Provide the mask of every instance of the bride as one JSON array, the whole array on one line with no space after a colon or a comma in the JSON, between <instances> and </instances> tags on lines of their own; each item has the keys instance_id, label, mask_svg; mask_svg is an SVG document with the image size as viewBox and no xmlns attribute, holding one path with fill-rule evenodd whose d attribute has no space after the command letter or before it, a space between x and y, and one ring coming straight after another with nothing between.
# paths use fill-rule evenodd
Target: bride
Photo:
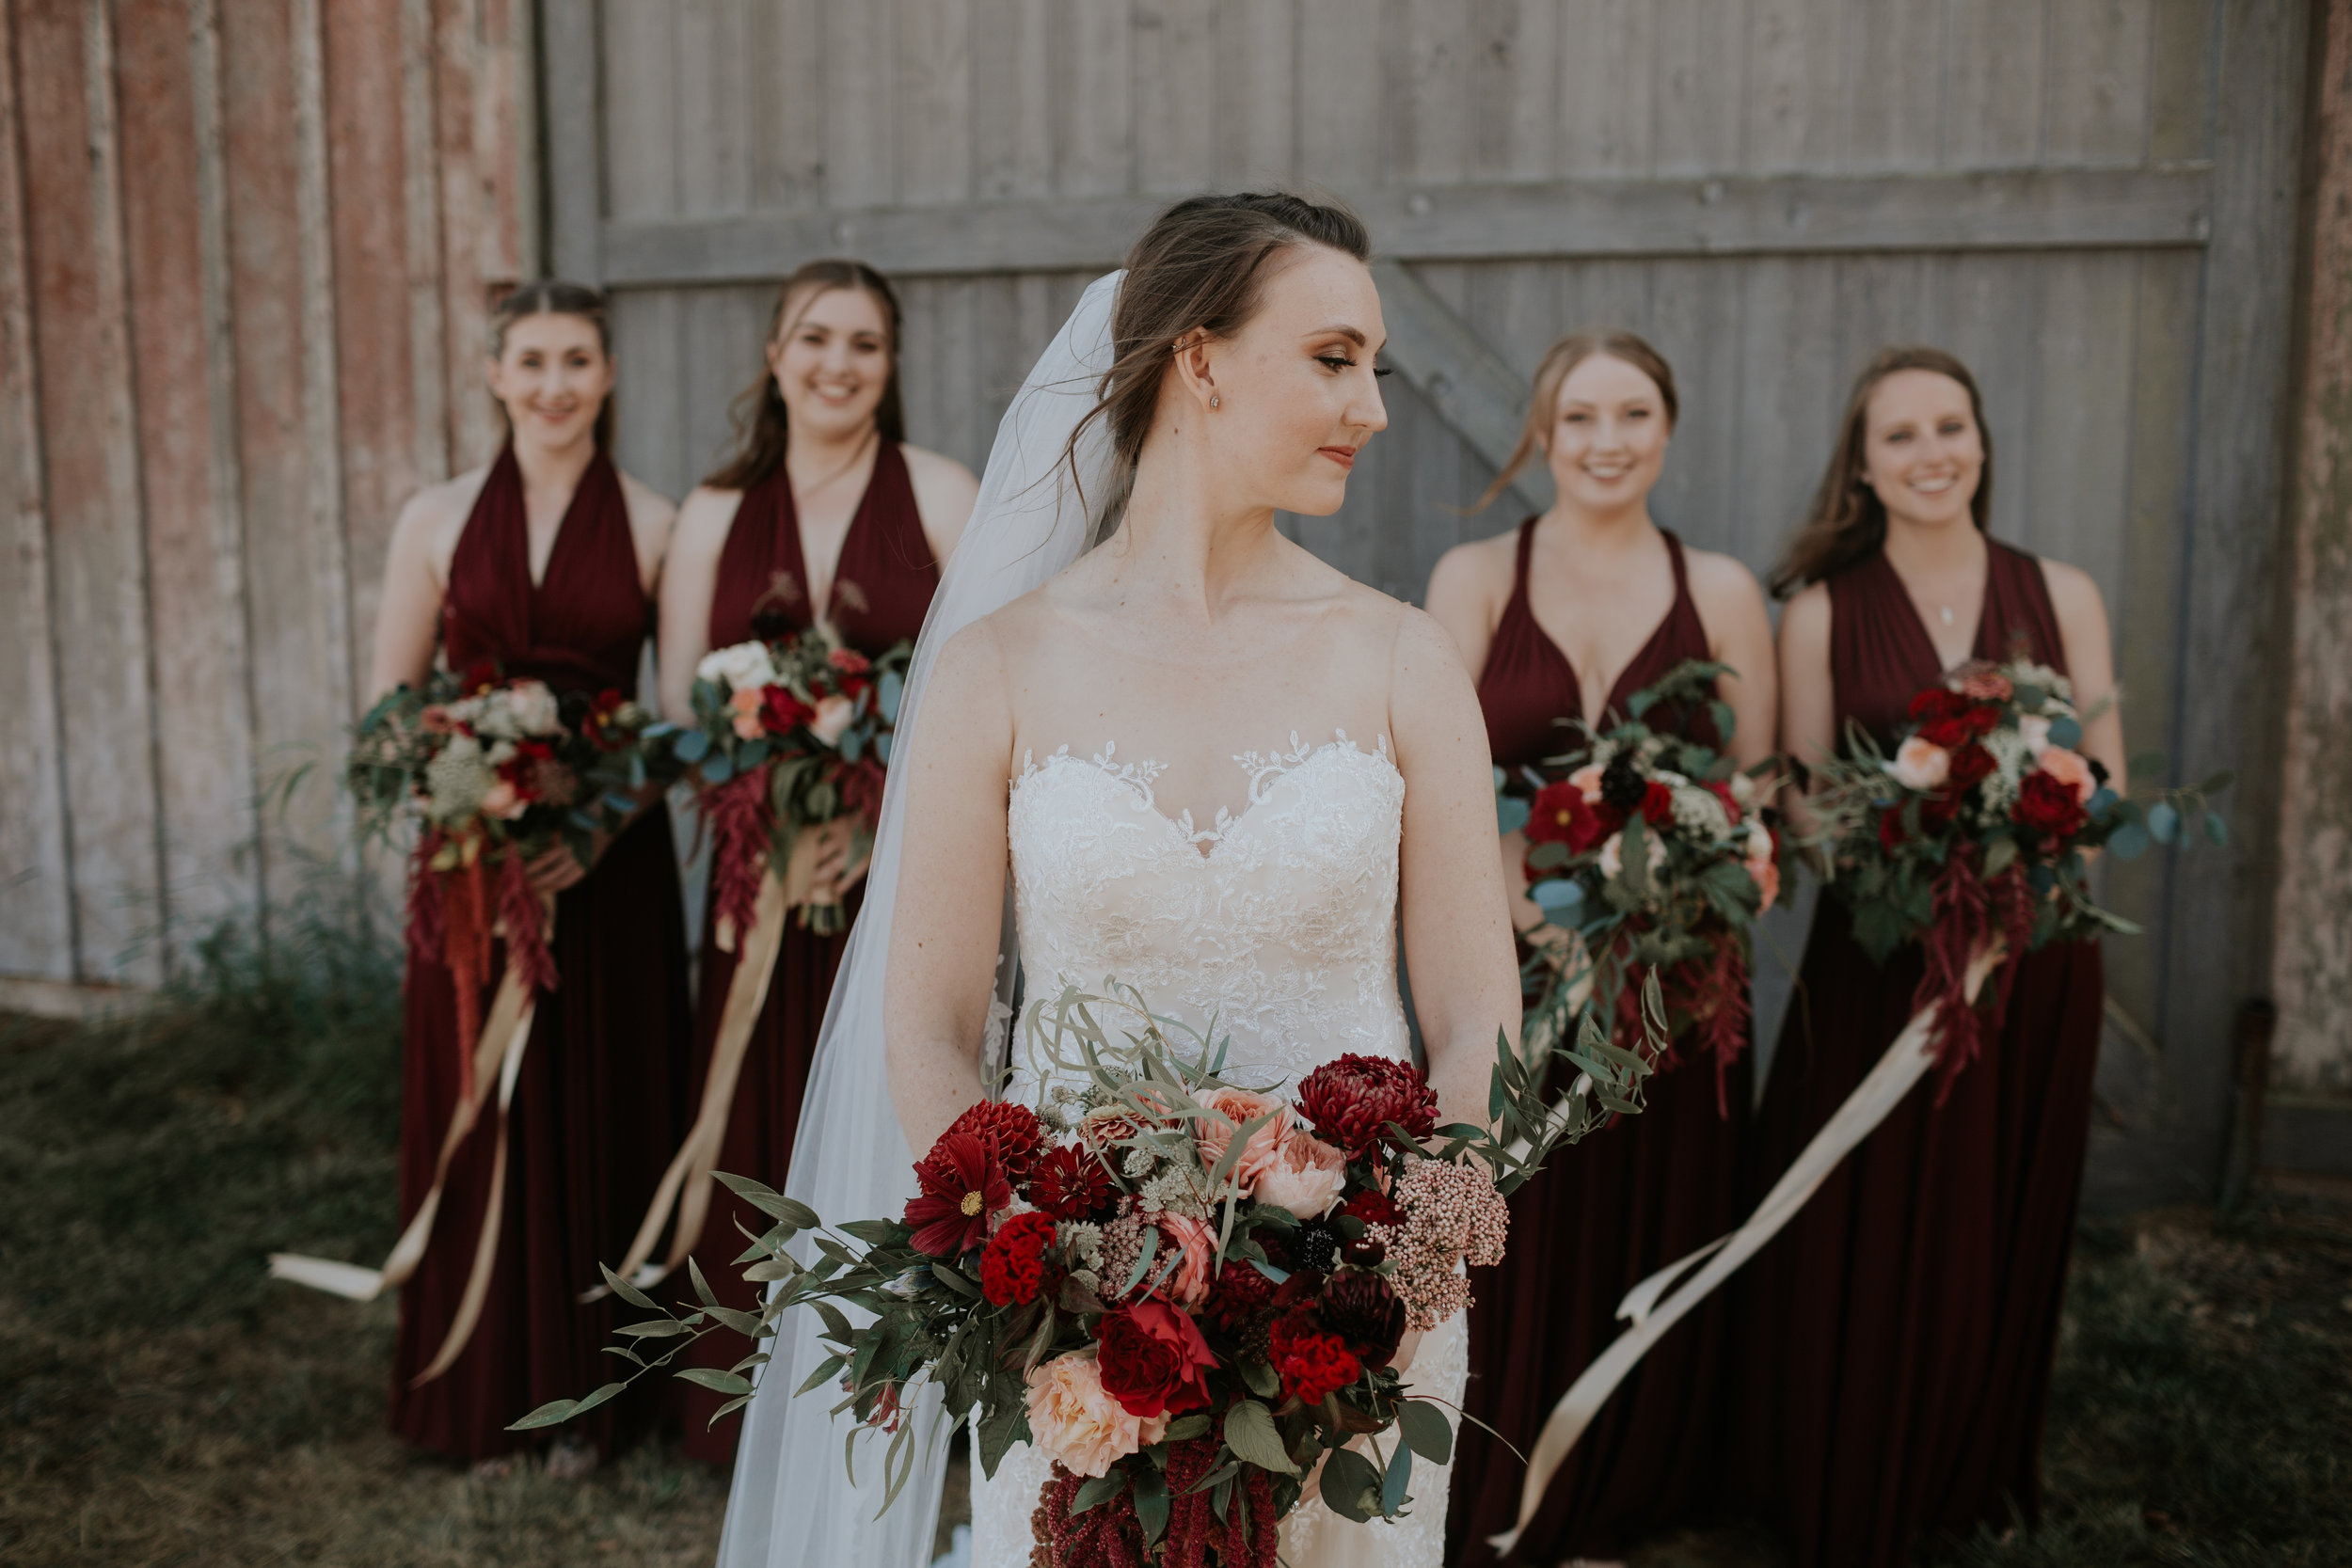
<instances>
[{"instance_id":1,"label":"bride","mask_svg":"<svg viewBox=\"0 0 2352 1568\"><path fill-rule=\"evenodd\" d=\"M1093 285L1005 419L973 521L924 629L895 756L869 901L833 999L787 1189L829 1218L896 1212L914 1190L908 1165L1009 1065L1008 1098L1038 1099L1019 1051L1005 1063L1008 915L1029 997L1117 975L1163 1010L1231 1036L1230 1078L1286 1084L1346 1051L1406 1057L1411 1048L1394 978L1400 929L1441 1120L1482 1121L1495 1030L1518 1019L1518 977L1493 839L1491 776L1478 704L1448 638L1429 618L1328 568L1277 531L1276 514L1331 515L1360 449L1387 422L1373 361L1385 338L1363 225L1346 211L1286 195L1187 199L1164 214L1132 250L1126 271ZM726 1568L804 1562L920 1563L928 1553L941 1449L934 1433L896 1506L881 1515L880 1450L862 1450L853 1486L823 1390L788 1397L825 1354L790 1313L749 1413L721 1557ZM1424 1466L1406 1519L1356 1527L1307 1500L1283 1526L1284 1560L1295 1564L1438 1568L1447 1475ZM1025 1565L1046 1459L1023 1444L974 1487L975 1561L982 1568ZM1460 1315L1398 1354L1408 1383L1456 1402L1466 1368Z\"/></svg>"}]
</instances>

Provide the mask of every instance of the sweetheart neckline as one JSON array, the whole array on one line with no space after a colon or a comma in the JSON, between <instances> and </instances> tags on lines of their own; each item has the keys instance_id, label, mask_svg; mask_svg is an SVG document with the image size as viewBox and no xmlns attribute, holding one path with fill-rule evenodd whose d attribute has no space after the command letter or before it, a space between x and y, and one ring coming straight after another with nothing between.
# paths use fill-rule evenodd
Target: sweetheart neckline
<instances>
[{"instance_id":1,"label":"sweetheart neckline","mask_svg":"<svg viewBox=\"0 0 2352 1568\"><path fill-rule=\"evenodd\" d=\"M1290 753L1246 752L1231 758L1252 773L1248 800L1238 814L1220 804L1214 827L1195 830L1189 807L1173 818L1158 806L1151 784L1168 765L1153 759L1126 764L1116 759L1116 741L1106 743L1104 751L1089 758L1073 753L1067 742L1040 762L1032 750L1025 753L1023 771L1009 782L1016 797L1025 784L1055 761L1071 762L1129 787L1135 807L1166 827L1201 864L1211 863L1228 837L1251 816L1279 783L1332 752L1376 761L1402 785L1403 776L1391 754L1388 736L1379 736L1375 751L1366 751L1341 730L1334 730L1334 739L1310 748L1302 746L1296 731L1292 732Z\"/></svg>"}]
</instances>

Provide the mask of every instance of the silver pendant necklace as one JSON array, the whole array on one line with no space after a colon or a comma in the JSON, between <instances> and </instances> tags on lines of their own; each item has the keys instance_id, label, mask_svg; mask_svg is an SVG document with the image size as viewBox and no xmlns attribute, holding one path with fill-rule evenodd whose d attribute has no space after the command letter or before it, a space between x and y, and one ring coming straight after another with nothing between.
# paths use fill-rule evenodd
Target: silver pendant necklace
<instances>
[{"instance_id":1,"label":"silver pendant necklace","mask_svg":"<svg viewBox=\"0 0 2352 1568\"><path fill-rule=\"evenodd\" d=\"M1940 620L1944 626L1950 626L1955 624L1955 614L1953 609L1948 605L1939 606Z\"/></svg>"}]
</instances>

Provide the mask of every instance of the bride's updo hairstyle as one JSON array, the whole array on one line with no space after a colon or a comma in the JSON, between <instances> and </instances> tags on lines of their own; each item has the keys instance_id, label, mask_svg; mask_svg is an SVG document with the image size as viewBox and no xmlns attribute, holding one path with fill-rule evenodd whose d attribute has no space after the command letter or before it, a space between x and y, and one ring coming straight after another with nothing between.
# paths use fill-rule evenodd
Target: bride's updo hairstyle
<instances>
[{"instance_id":1,"label":"bride's updo hairstyle","mask_svg":"<svg viewBox=\"0 0 2352 1568\"><path fill-rule=\"evenodd\" d=\"M1112 317L1114 361L1101 381L1098 403L1073 431L1064 457L1073 465L1078 439L1096 419L1108 418L1116 461L1113 493L1096 514L1098 536L1106 531L1121 508L1178 345L1199 334L1214 340L1232 337L1255 315L1278 258L1295 247L1316 244L1367 262L1371 253L1369 233L1361 219L1343 205L1281 192L1188 198L1164 212L1129 250Z\"/></svg>"}]
</instances>

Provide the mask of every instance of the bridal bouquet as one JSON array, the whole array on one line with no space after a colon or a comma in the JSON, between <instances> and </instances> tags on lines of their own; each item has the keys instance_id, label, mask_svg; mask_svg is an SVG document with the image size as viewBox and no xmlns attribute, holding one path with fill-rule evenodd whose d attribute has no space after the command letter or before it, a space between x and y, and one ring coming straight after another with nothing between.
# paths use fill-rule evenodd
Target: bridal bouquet
<instances>
[{"instance_id":1,"label":"bridal bouquet","mask_svg":"<svg viewBox=\"0 0 2352 1568\"><path fill-rule=\"evenodd\" d=\"M671 758L699 774L698 802L714 833L711 893L723 930L732 935L751 928L763 871L773 867L803 927L832 935L846 924L839 903L813 901L791 861L803 828L850 816L860 827L853 860L864 852L880 814L886 764L911 644L901 642L874 661L840 644L829 629L821 626L771 641L752 641L713 651L697 667L691 696L695 725L659 727Z\"/></svg>"},{"instance_id":2,"label":"bridal bouquet","mask_svg":"<svg viewBox=\"0 0 2352 1568\"><path fill-rule=\"evenodd\" d=\"M405 822L418 824L406 927L412 951L438 954L457 976L461 1042L469 1065L478 1017L477 989L486 976L493 935L503 934L512 961L540 990L553 987L556 976L544 939L541 904L529 886L526 863L560 844L569 844L584 863L593 859L593 839L635 809L628 791L646 782L640 740L651 716L615 690L560 698L541 680L503 678L486 662L461 674L437 671L422 690L404 685L382 698L358 724L345 772L363 836L389 836Z\"/></svg>"},{"instance_id":3,"label":"bridal bouquet","mask_svg":"<svg viewBox=\"0 0 2352 1568\"><path fill-rule=\"evenodd\" d=\"M1114 983L1103 996L1070 991L1030 1008L1023 1029L1042 1090L1039 1105L982 1101L958 1119L914 1167L919 1191L901 1216L828 1227L805 1206L741 1178L720 1179L778 1223L747 1255L746 1277L777 1285L759 1313L726 1310L693 1273L702 1309L671 1315L608 1271L613 1290L663 1316L624 1329L642 1346L723 1325L757 1338L787 1309L804 1306L824 1317L829 1354L797 1392L837 1386L841 1411L894 1435L883 1467L891 1498L914 1465L909 1386L923 1378L942 1390L948 1418L974 1424L978 1461L991 1475L1014 1442L1029 1441L1054 1462L1034 1515L1041 1560L1057 1567L1276 1562L1277 1528L1320 1461L1320 1494L1333 1512L1358 1522L1404 1511L1416 1458L1444 1464L1452 1450L1452 1423L1391 1365L1406 1332L1431 1329L1470 1304L1460 1265L1501 1261L1511 1192L1550 1151L1631 1101L1644 1064L1589 1032L1566 1056L1599 1087L1603 1108L1548 1103L1541 1076L1500 1037L1490 1106L1502 1129L1436 1124L1436 1095L1409 1061L1347 1054L1311 1072L1287 1096L1224 1078L1224 1052ZM692 1368L679 1375L747 1401L757 1354L729 1371ZM533 1412L517 1429L554 1424L619 1392L620 1383ZM1101 1020L1114 1014L1135 1021L1116 1035ZM873 1314L856 1326L835 1302ZM804 1235L807 1263L787 1246Z\"/></svg>"},{"instance_id":4,"label":"bridal bouquet","mask_svg":"<svg viewBox=\"0 0 2352 1568\"><path fill-rule=\"evenodd\" d=\"M1979 1048L1981 1021L1961 999L1970 958L1996 939L2012 957L2044 945L2138 928L2098 904L2088 884L2088 855L2102 848L2129 860L2155 842L2180 842L2193 820L2217 846L2227 839L2223 819L2206 810L2206 798L2229 784L2226 773L2191 787L2163 791L2144 805L2112 789L2103 765L2081 754L2082 721L2068 680L2045 666L2020 662L1966 665L1912 699L1908 729L1891 758L1858 726L1849 735L1849 754L1817 765L1814 802L1833 891L1850 907L1856 942L1880 962L1905 942L1921 942L1927 963L1915 1006L1943 1002L1934 1044L1947 1081ZM2014 968L2005 965L1994 982L1994 1016L2005 1009Z\"/></svg>"},{"instance_id":5,"label":"bridal bouquet","mask_svg":"<svg viewBox=\"0 0 2352 1568\"><path fill-rule=\"evenodd\" d=\"M1690 715L1707 711L1726 742L1735 723L1730 709L1712 695L1724 665L1688 660L1629 700L1629 720L1603 733L1584 725L1585 746L1549 763L1530 801L1503 801L1503 828L1522 827L1531 847L1525 862L1531 898L1578 941L1534 944L1542 994L1525 1027L1530 1037L1560 1037L1587 1001L1618 1038L1633 1035L1640 1023L1636 974L1654 969L1661 974L1668 1040L1692 1036L1715 1060L1720 1101L1747 1034L1751 925L1779 895L1780 837L1765 818L1767 763L1743 773L1726 753L1643 721L1665 703Z\"/></svg>"}]
</instances>

